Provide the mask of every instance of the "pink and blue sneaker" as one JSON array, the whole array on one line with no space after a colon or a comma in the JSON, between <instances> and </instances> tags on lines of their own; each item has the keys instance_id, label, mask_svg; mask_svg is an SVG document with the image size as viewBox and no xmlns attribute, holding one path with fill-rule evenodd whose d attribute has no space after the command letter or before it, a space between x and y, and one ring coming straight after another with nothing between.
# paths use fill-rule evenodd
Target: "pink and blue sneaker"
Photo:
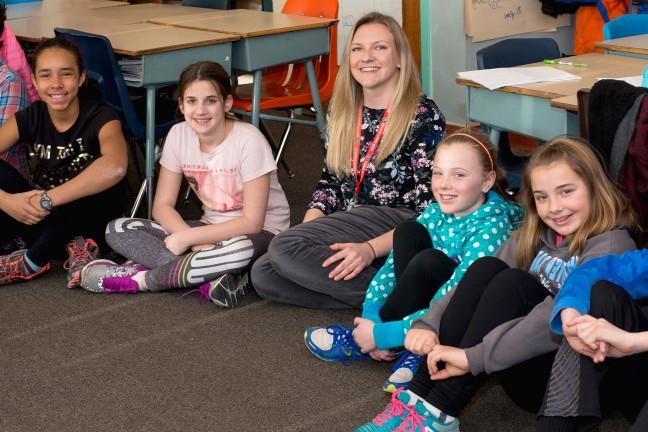
<instances>
[{"instance_id":1,"label":"pink and blue sneaker","mask_svg":"<svg viewBox=\"0 0 648 432\"><path fill-rule=\"evenodd\" d=\"M385 408L385 409L369 422L355 429L354 432L391 432L395 430L395 428L402 424L404 420L409 414L409 411L413 408L407 405L410 400L410 393L402 390L397 390L392 394L390 403Z\"/></svg>"}]
</instances>

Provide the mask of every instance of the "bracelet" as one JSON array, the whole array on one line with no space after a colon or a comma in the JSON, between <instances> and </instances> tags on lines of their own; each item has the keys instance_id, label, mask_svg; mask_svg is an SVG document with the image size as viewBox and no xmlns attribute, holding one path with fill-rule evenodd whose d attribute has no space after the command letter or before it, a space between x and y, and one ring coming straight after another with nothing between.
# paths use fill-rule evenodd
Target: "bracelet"
<instances>
[{"instance_id":1,"label":"bracelet","mask_svg":"<svg viewBox=\"0 0 648 432\"><path fill-rule=\"evenodd\" d=\"M373 255L373 257L372 261L376 259L377 257L375 250L371 244L367 241L363 243L367 245L368 245Z\"/></svg>"}]
</instances>

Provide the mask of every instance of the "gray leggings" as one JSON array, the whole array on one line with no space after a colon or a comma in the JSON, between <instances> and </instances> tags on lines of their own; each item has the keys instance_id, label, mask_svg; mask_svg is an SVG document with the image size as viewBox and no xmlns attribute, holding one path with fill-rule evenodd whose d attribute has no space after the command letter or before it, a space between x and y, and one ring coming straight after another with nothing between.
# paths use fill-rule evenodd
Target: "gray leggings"
<instances>
[{"instance_id":1,"label":"gray leggings","mask_svg":"<svg viewBox=\"0 0 648 432\"><path fill-rule=\"evenodd\" d=\"M361 243L381 235L394 228L402 222L415 216L414 212L408 209L373 206L361 206L345 211L341 211L293 227L277 235L271 242L267 253L258 259L252 268L251 277L254 288L260 296L274 301L314 308L341 308L360 307L369 284L377 271L382 264L382 260L376 260L352 279L347 281L335 281L327 276L333 267L323 268L321 263L334 253L328 246L334 243Z\"/></svg>"},{"instance_id":2,"label":"gray leggings","mask_svg":"<svg viewBox=\"0 0 648 432\"><path fill-rule=\"evenodd\" d=\"M178 256L174 254L166 248L164 240L169 234L156 222L145 219L120 218L110 222L106 228L106 242L117 252L127 258L150 269L145 278L147 286L152 292L175 288L185 288L199 285L212 280L225 273L241 273L260 255L266 251L274 234L264 231L258 234L237 236L219 243L211 248ZM206 225L199 221L187 221L190 226Z\"/></svg>"}]
</instances>

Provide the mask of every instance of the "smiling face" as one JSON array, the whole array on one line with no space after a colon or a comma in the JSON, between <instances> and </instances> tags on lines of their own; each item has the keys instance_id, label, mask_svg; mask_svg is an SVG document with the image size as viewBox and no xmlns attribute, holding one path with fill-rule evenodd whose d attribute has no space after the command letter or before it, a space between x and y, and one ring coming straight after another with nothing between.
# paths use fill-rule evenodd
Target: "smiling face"
<instances>
[{"instance_id":1,"label":"smiling face","mask_svg":"<svg viewBox=\"0 0 648 432\"><path fill-rule=\"evenodd\" d=\"M225 130L225 113L230 110L233 102L232 96L228 95L224 100L217 87L211 81L203 80L198 80L188 84L180 101L180 109L183 114L186 121L189 125L196 133L202 142L210 142L215 138L222 139L222 135Z\"/></svg>"},{"instance_id":2,"label":"smiling face","mask_svg":"<svg viewBox=\"0 0 648 432\"><path fill-rule=\"evenodd\" d=\"M37 57L33 79L33 83L38 93L41 100L47 104L49 109L55 111L65 111L79 107L77 97L79 89L85 80L85 73L79 73L79 69L75 57L72 53L65 49L57 47L54 47L43 50Z\"/></svg>"},{"instance_id":3,"label":"smiling face","mask_svg":"<svg viewBox=\"0 0 648 432\"><path fill-rule=\"evenodd\" d=\"M392 93L398 78L398 72L399 54L396 48L394 37L385 25L378 23L369 23L361 26L356 30L351 43L350 62L351 72L354 78L365 91L388 91Z\"/></svg>"},{"instance_id":4,"label":"smiling face","mask_svg":"<svg viewBox=\"0 0 648 432\"><path fill-rule=\"evenodd\" d=\"M531 186L538 215L546 225L562 236L568 236L573 234L582 226L589 216L591 199L590 192L582 178L578 176L566 162L560 161L535 167L530 174Z\"/></svg>"},{"instance_id":5,"label":"smiling face","mask_svg":"<svg viewBox=\"0 0 648 432\"><path fill-rule=\"evenodd\" d=\"M434 158L434 167L432 173L432 191L443 213L452 214L457 217L472 213L483 203L485 198L484 194L491 188L495 180L495 171L485 172L476 149L471 145L463 143L455 143L450 145L446 144L439 147Z\"/></svg>"}]
</instances>

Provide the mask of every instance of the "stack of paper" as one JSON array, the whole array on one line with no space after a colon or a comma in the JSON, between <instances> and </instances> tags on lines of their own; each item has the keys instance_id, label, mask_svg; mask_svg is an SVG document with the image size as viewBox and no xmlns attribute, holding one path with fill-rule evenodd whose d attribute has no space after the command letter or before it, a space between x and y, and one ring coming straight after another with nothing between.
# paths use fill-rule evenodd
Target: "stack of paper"
<instances>
[{"instance_id":1,"label":"stack of paper","mask_svg":"<svg viewBox=\"0 0 648 432\"><path fill-rule=\"evenodd\" d=\"M559 69L545 66L531 67L499 68L461 72L457 73L459 78L471 80L491 90L506 86L528 84L542 82L551 82L573 80L578 80L582 77L564 71Z\"/></svg>"},{"instance_id":2,"label":"stack of paper","mask_svg":"<svg viewBox=\"0 0 648 432\"><path fill-rule=\"evenodd\" d=\"M142 61L141 56L137 58L127 58L119 59L118 62L123 75L126 82L141 82L142 78Z\"/></svg>"}]
</instances>

